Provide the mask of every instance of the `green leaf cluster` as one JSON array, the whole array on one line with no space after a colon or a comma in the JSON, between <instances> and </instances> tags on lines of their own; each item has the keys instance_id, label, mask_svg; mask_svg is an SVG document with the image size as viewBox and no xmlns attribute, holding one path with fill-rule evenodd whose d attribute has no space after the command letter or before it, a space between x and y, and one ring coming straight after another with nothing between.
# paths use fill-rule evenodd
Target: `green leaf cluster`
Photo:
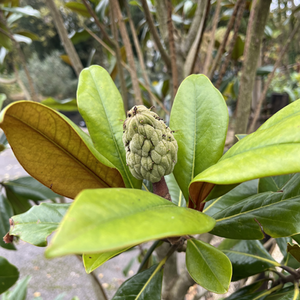
<instances>
[{"instance_id":1,"label":"green leaf cluster","mask_svg":"<svg viewBox=\"0 0 300 300\"><path fill-rule=\"evenodd\" d=\"M141 188L143 183L132 176L126 164L125 150L122 144L122 121L125 117L123 101L109 74L100 66L93 66L81 71L77 94L77 106L87 125L89 134L84 132L64 116L45 105L28 101L17 102L5 108L1 115L0 124L19 161L31 175L58 194L75 199L73 204L44 203L12 218L14 223L9 233L37 246L46 246L48 235L57 230L45 253L48 258L72 254L82 254L86 272L91 272L111 258L142 243L153 240L162 240L174 243L166 257L159 263L145 269L145 261L141 266L141 271L123 283L113 299L160 299L163 274L163 266L169 257L182 243L186 243L186 263L187 269L194 281L210 291L222 294L227 292L231 281L244 279L257 274L274 271L275 267L298 268L299 246L292 243L292 235L297 240L300 229L299 209L300 203L300 165L299 154L300 101L295 101L272 117L255 132L242 138L223 155L228 125L227 106L222 96L204 75L191 75L183 81L175 98L170 117L170 126L178 143L178 160L173 173L165 178L172 198L172 202ZM290 299L299 293L298 286L285 286L278 284L269 290L259 291L264 281L259 281L240 290L226 299L276 299L280 296ZM279 247L284 257L282 262L275 261L259 240L264 239L267 234ZM193 237L207 232L225 238L218 248ZM23 188L21 193L34 200L38 191L29 191ZM17 193L20 187L6 183L7 194L12 190ZM146 255L148 260L158 243L156 242ZM3 199L2 210L10 211ZM71 2L72 9L81 9ZM56 104L52 99L49 103Z\"/></svg>"}]
</instances>

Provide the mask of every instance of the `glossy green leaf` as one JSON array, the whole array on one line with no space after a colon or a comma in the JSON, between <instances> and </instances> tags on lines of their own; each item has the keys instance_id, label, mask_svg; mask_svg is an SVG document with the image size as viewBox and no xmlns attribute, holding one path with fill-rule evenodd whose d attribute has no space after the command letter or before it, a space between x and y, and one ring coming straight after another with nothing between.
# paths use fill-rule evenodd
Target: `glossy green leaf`
<instances>
[{"instance_id":1,"label":"glossy green leaf","mask_svg":"<svg viewBox=\"0 0 300 300\"><path fill-rule=\"evenodd\" d=\"M225 239L219 246L218 249L223 251L231 261L233 269L232 281L236 281L262 272L279 265L265 249L262 244L258 241L251 241L229 240Z\"/></svg>"},{"instance_id":2,"label":"glossy green leaf","mask_svg":"<svg viewBox=\"0 0 300 300\"><path fill-rule=\"evenodd\" d=\"M146 270L137 274L130 278L122 284L112 299L113 300L160 300L161 298L162 285L163 271L160 265L154 265Z\"/></svg>"},{"instance_id":3,"label":"glossy green leaf","mask_svg":"<svg viewBox=\"0 0 300 300\"><path fill-rule=\"evenodd\" d=\"M257 292L261 287L266 281L266 279L262 280L261 280L249 285L239 289L228 297L227 297L223 300L252 300L261 292Z\"/></svg>"},{"instance_id":4,"label":"glossy green leaf","mask_svg":"<svg viewBox=\"0 0 300 300\"><path fill-rule=\"evenodd\" d=\"M90 273L94 270L96 269L110 259L123 252L131 248L132 247L127 247L127 248L100 253L90 254L85 254L81 257L83 257L83 261L86 273Z\"/></svg>"},{"instance_id":5,"label":"glossy green leaf","mask_svg":"<svg viewBox=\"0 0 300 300\"><path fill-rule=\"evenodd\" d=\"M95 149L89 136L80 129L66 117L44 105L35 102L27 101L20 101L7 106L2 112L0 119L0 126L4 131L9 142L18 160L29 174L58 194L72 198L74 198L81 190L89 188L120 187L125 185L118 170L104 157Z\"/></svg>"},{"instance_id":6,"label":"glossy green leaf","mask_svg":"<svg viewBox=\"0 0 300 300\"><path fill-rule=\"evenodd\" d=\"M12 208L10 204L4 196L3 194L0 194L0 246L7 249L15 250L15 248L13 244L8 244L4 243L3 238L9 230L10 229L9 218L11 218L13 214L13 212Z\"/></svg>"},{"instance_id":7,"label":"glossy green leaf","mask_svg":"<svg viewBox=\"0 0 300 300\"><path fill-rule=\"evenodd\" d=\"M10 188L6 187L5 188L5 192L8 200L13 210L14 215L15 214L19 214L23 213L27 211L31 208L32 205L29 203L29 199L19 194L14 193Z\"/></svg>"},{"instance_id":8,"label":"glossy green leaf","mask_svg":"<svg viewBox=\"0 0 300 300\"><path fill-rule=\"evenodd\" d=\"M17 268L13 265L9 263L6 259L0 256L0 294L4 292L12 286L13 286L16 281L18 280L19 276L19 272Z\"/></svg>"},{"instance_id":9,"label":"glossy green leaf","mask_svg":"<svg viewBox=\"0 0 300 300\"><path fill-rule=\"evenodd\" d=\"M37 201L50 199L54 199L54 198L59 196L59 195L55 193L50 189L46 187L32 177L28 176L24 177L22 177L12 181L7 181L2 183L2 184L5 188L10 189L13 193L18 194L23 197L30 200Z\"/></svg>"},{"instance_id":10,"label":"glossy green leaf","mask_svg":"<svg viewBox=\"0 0 300 300\"><path fill-rule=\"evenodd\" d=\"M122 140L123 131L122 120L125 120L125 115L123 103L121 96L110 76L101 66L92 66L83 70L80 75L77 94L78 108L85 121L96 149L112 163L121 173L127 188L140 188L142 183L141 181L134 178L126 165L126 160L125 149Z\"/></svg>"},{"instance_id":11,"label":"glossy green leaf","mask_svg":"<svg viewBox=\"0 0 300 300\"><path fill-rule=\"evenodd\" d=\"M298 285L293 285L291 286L280 290L276 293L268 296L263 300L298 300L300 299L299 294L299 289Z\"/></svg>"},{"instance_id":12,"label":"glossy green leaf","mask_svg":"<svg viewBox=\"0 0 300 300\"><path fill-rule=\"evenodd\" d=\"M295 269L297 269L300 267L300 263L288 252L287 251L287 243L292 243L292 238L290 237L284 237L282 238L276 238L277 245L278 245L283 256L284 256L281 262L282 265L285 265Z\"/></svg>"},{"instance_id":13,"label":"glossy green leaf","mask_svg":"<svg viewBox=\"0 0 300 300\"><path fill-rule=\"evenodd\" d=\"M174 135L178 143L178 160L174 170L174 174L179 185L184 195L185 199L189 199L188 192L188 186L191 180L198 174L217 162L222 157L225 142L228 124L228 113L226 104L220 92L215 88L207 77L203 75L191 75L182 82L177 92L172 109L170 119L170 128L175 131Z\"/></svg>"},{"instance_id":14,"label":"glossy green leaf","mask_svg":"<svg viewBox=\"0 0 300 300\"><path fill-rule=\"evenodd\" d=\"M22 240L31 244L42 247L47 245L47 238L52 232L56 230L60 223L63 217L69 208L71 204L63 204L43 203L37 206L33 206L30 210L25 213L18 215L12 217L14 224L10 231L10 235L18 236Z\"/></svg>"},{"instance_id":15,"label":"glossy green leaf","mask_svg":"<svg viewBox=\"0 0 300 300\"><path fill-rule=\"evenodd\" d=\"M2 296L2 300L26 300L27 290L28 284L31 278L30 276L27 276L22 279L23 280L18 281L16 286L14 287L12 291L8 291Z\"/></svg>"},{"instance_id":16,"label":"glossy green leaf","mask_svg":"<svg viewBox=\"0 0 300 300\"><path fill-rule=\"evenodd\" d=\"M85 5L81 3L71 1L66 3L65 2L65 6L74 12L75 12L85 17L89 17L91 16L88 11Z\"/></svg>"},{"instance_id":17,"label":"glossy green leaf","mask_svg":"<svg viewBox=\"0 0 300 300\"><path fill-rule=\"evenodd\" d=\"M271 118L255 132L242 139L226 152L224 156L215 164L194 178L189 187L190 194L194 201L204 201L200 196L202 185L208 182L212 184L234 184L258 178L300 172L300 160L298 155L300 148L300 137L299 133L300 119L300 101L298 100L291 104L293 107L288 106L280 111Z\"/></svg>"},{"instance_id":18,"label":"glossy green leaf","mask_svg":"<svg viewBox=\"0 0 300 300\"><path fill-rule=\"evenodd\" d=\"M299 263L300 261L300 246L298 244L294 244L288 243L287 246L287 252L289 252Z\"/></svg>"},{"instance_id":19,"label":"glossy green leaf","mask_svg":"<svg viewBox=\"0 0 300 300\"><path fill-rule=\"evenodd\" d=\"M283 188L287 183L293 176L295 174L287 174L285 175L277 176L261 178L259 181L258 192L261 193L265 192L270 191L276 192L282 190Z\"/></svg>"},{"instance_id":20,"label":"glossy green leaf","mask_svg":"<svg viewBox=\"0 0 300 300\"><path fill-rule=\"evenodd\" d=\"M46 252L47 257L52 257L76 253L89 253L106 252L121 249L139 244L148 241L167 237L196 234L210 231L216 222L212 218L194 210L176 206L175 204L151 193L140 190L126 189L100 189L98 190L86 190L80 193L64 218L58 231L52 240Z\"/></svg>"},{"instance_id":21,"label":"glossy green leaf","mask_svg":"<svg viewBox=\"0 0 300 300\"><path fill-rule=\"evenodd\" d=\"M169 190L171 197L173 203L177 205L182 207L186 207L186 201L179 187L173 174L173 173L170 174L165 176L165 180Z\"/></svg>"},{"instance_id":22,"label":"glossy green leaf","mask_svg":"<svg viewBox=\"0 0 300 300\"><path fill-rule=\"evenodd\" d=\"M70 99L58 100L54 98L50 97L49 98L42 100L41 103L53 109L61 111L78 111L76 99L68 98Z\"/></svg>"},{"instance_id":23,"label":"glossy green leaf","mask_svg":"<svg viewBox=\"0 0 300 300\"><path fill-rule=\"evenodd\" d=\"M206 289L215 293L222 294L227 292L230 284L232 272L232 267L229 259L221 251L207 243L194 239L190 239L187 241L186 258L186 264L188 271L191 276L195 281L197 283Z\"/></svg>"},{"instance_id":24,"label":"glossy green leaf","mask_svg":"<svg viewBox=\"0 0 300 300\"><path fill-rule=\"evenodd\" d=\"M300 174L295 174L281 192L267 192L251 196L243 200L224 209L213 216L217 222L215 227L211 233L225 237L235 239L262 239L264 236L262 230L272 237L281 237L294 235L300 232L300 217L298 213L300 209L300 198L299 194L300 188Z\"/></svg>"},{"instance_id":25,"label":"glossy green leaf","mask_svg":"<svg viewBox=\"0 0 300 300\"><path fill-rule=\"evenodd\" d=\"M258 182L258 180L253 180L251 181L245 182L239 185L224 195L208 202L206 203L205 208L203 211L206 214L210 216L214 216L215 214L240 201L250 196L257 194Z\"/></svg>"}]
</instances>

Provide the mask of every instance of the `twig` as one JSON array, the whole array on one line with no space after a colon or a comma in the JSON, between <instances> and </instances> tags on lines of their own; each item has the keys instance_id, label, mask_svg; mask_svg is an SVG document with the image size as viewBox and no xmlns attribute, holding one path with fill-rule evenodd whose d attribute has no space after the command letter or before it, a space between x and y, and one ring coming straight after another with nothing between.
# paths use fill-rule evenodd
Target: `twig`
<instances>
[{"instance_id":1,"label":"twig","mask_svg":"<svg viewBox=\"0 0 300 300\"><path fill-rule=\"evenodd\" d=\"M212 56L212 52L214 47L215 41L215 34L216 30L219 20L220 11L221 7L221 1L223 0L218 0L214 16L213 23L212 31L211 32L209 46L208 46L206 58L203 69L203 73L206 74L208 73L208 69L211 64Z\"/></svg>"},{"instance_id":2,"label":"twig","mask_svg":"<svg viewBox=\"0 0 300 300\"><path fill-rule=\"evenodd\" d=\"M218 90L222 82L223 77L229 64L232 54L238 35L238 32L243 15L245 9L246 3L244 0L239 7L238 13L236 19L234 26L234 33L229 44L229 49L228 49L226 58L220 69L218 79L215 85L215 86Z\"/></svg>"},{"instance_id":3,"label":"twig","mask_svg":"<svg viewBox=\"0 0 300 300\"><path fill-rule=\"evenodd\" d=\"M228 38L228 37L233 26L236 18L239 7L241 3L242 2L246 0L238 0L235 5L234 10L229 21L223 40L220 46L219 47L216 57L213 62L213 66L212 67L208 73L208 77L211 78L213 75L216 69L220 59L222 55L226 45Z\"/></svg>"},{"instance_id":4,"label":"twig","mask_svg":"<svg viewBox=\"0 0 300 300\"><path fill-rule=\"evenodd\" d=\"M111 26L115 41L115 46L116 52L115 52L117 68L118 69L118 73L121 86L121 92L124 105L125 113L128 109L128 104L127 91L122 64L122 59L119 45L118 40L118 33L115 22L114 21L114 11L111 6L111 2L110 4L110 12L111 22Z\"/></svg>"},{"instance_id":5,"label":"twig","mask_svg":"<svg viewBox=\"0 0 300 300\"><path fill-rule=\"evenodd\" d=\"M66 29L65 26L62 16L55 3L54 0L47 0L49 1L45 1L45 2L50 10L53 20L54 23L59 36L65 50L70 59L71 63L72 66L78 78L80 73L83 68L83 66L74 46L69 37Z\"/></svg>"},{"instance_id":6,"label":"twig","mask_svg":"<svg viewBox=\"0 0 300 300\"><path fill-rule=\"evenodd\" d=\"M286 42L283 48L280 53L279 57L278 57L274 66L273 70L268 76L267 82L265 83L263 91L259 99L255 112L252 122L247 133L251 133L253 132L260 113L261 107L263 102L265 98L269 87L275 74L276 69L278 68L281 62L283 57L287 51L291 42L298 31L300 27L300 21L297 21L297 23Z\"/></svg>"},{"instance_id":7,"label":"twig","mask_svg":"<svg viewBox=\"0 0 300 300\"><path fill-rule=\"evenodd\" d=\"M143 55L141 49L134 26L132 19L132 18L129 7L127 1L124 2L125 5L131 31L134 43L137 53L141 69L143 77L145 81L145 87L146 85L149 90L150 88L150 82L147 74L146 67L144 61ZM155 101L152 96L150 92L149 94L152 105L156 104L155 103Z\"/></svg>"},{"instance_id":8,"label":"twig","mask_svg":"<svg viewBox=\"0 0 300 300\"><path fill-rule=\"evenodd\" d=\"M275 239L273 238L271 238L263 245L265 249L269 248L269 246L273 245L275 241Z\"/></svg>"},{"instance_id":9,"label":"twig","mask_svg":"<svg viewBox=\"0 0 300 300\"><path fill-rule=\"evenodd\" d=\"M84 27L87 32L98 42L108 51L114 56L116 55L115 51L113 50L105 43L95 34L92 31L86 27ZM153 98L160 107L164 110L166 114L170 115L170 113L166 108L152 92L152 91L145 86L143 82L138 79L139 84L147 90L151 94ZM124 61L123 61L121 61L123 67L127 69L129 72L130 68Z\"/></svg>"},{"instance_id":10,"label":"twig","mask_svg":"<svg viewBox=\"0 0 300 300\"><path fill-rule=\"evenodd\" d=\"M117 44L117 40L112 40L106 31L104 27L100 22L97 16L94 11L91 7L87 0L82 0L83 3L86 7L89 13L93 18L96 24L102 33L105 38L112 44L115 45L116 42Z\"/></svg>"},{"instance_id":11,"label":"twig","mask_svg":"<svg viewBox=\"0 0 300 300\"><path fill-rule=\"evenodd\" d=\"M204 17L203 24L201 29L200 36L197 43L196 50L193 60L192 65L190 72L190 74L192 74L195 67L196 62L203 38L203 36L205 29L209 13L210 9L210 0L207 0L206 11Z\"/></svg>"},{"instance_id":12,"label":"twig","mask_svg":"<svg viewBox=\"0 0 300 300\"><path fill-rule=\"evenodd\" d=\"M155 43L160 52L161 56L165 63L169 71L170 69L171 71L171 62L170 58L165 50L166 49L164 49L157 31L154 24L148 5L146 0L141 0L142 6L144 10L145 15L149 28L150 31L153 37Z\"/></svg>"},{"instance_id":13,"label":"twig","mask_svg":"<svg viewBox=\"0 0 300 300\"><path fill-rule=\"evenodd\" d=\"M172 5L171 0L166 0L167 2L167 11L168 17L167 21L168 27L169 45L171 62L172 77L173 95L171 103L171 107L172 106L173 100L175 97L178 87L178 76L176 60L176 53L174 35L174 31L172 19Z\"/></svg>"},{"instance_id":14,"label":"twig","mask_svg":"<svg viewBox=\"0 0 300 300\"><path fill-rule=\"evenodd\" d=\"M155 183L153 183L153 193L162 197L170 201L172 201L171 198L168 187L167 186L166 182L163 176L160 181Z\"/></svg>"},{"instance_id":15,"label":"twig","mask_svg":"<svg viewBox=\"0 0 300 300\"><path fill-rule=\"evenodd\" d=\"M131 77L132 83L133 88L135 96L135 101L137 105L143 104L141 92L139 86L137 72L134 60L134 57L130 41L124 21L122 15L118 0L110 0L111 6L115 11L114 16L117 17L118 22L120 31L124 45L125 47L127 60L130 67L130 71L129 72Z\"/></svg>"},{"instance_id":16,"label":"twig","mask_svg":"<svg viewBox=\"0 0 300 300\"><path fill-rule=\"evenodd\" d=\"M143 259L142 262L141 262L138 270L137 273L141 272L144 266L152 254L155 249L163 242L159 240L158 240L154 242L148 250Z\"/></svg>"}]
</instances>

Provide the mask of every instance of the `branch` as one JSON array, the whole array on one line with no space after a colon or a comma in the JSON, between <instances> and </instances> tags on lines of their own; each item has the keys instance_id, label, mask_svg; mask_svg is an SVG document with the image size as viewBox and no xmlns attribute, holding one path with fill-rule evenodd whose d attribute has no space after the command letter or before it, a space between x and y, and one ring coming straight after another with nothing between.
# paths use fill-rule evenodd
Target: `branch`
<instances>
[{"instance_id":1,"label":"branch","mask_svg":"<svg viewBox=\"0 0 300 300\"><path fill-rule=\"evenodd\" d=\"M48 0L46 2L49 8L52 15L55 26L57 30L62 43L65 50L70 59L73 68L78 78L80 73L83 68L83 66L81 62L73 44L69 38L68 35L67 31L64 25L63 19L54 2L54 0Z\"/></svg>"},{"instance_id":2,"label":"branch","mask_svg":"<svg viewBox=\"0 0 300 300\"><path fill-rule=\"evenodd\" d=\"M264 86L264 89L259 99L252 122L248 131L248 134L253 132L260 113L261 107L263 102L265 98L269 87L275 74L276 69L278 68L283 58L289 47L289 46L295 35L298 31L300 27L300 21L297 21L297 23L294 29L291 33L285 44L285 45L281 51L279 56L277 59L272 72L268 75L268 77L267 81Z\"/></svg>"},{"instance_id":3,"label":"branch","mask_svg":"<svg viewBox=\"0 0 300 300\"><path fill-rule=\"evenodd\" d=\"M212 58L212 52L214 47L215 41L215 34L216 30L219 20L220 11L221 5L221 1L223 0L218 0L214 17L213 21L213 25L210 38L210 42L207 51L207 53L203 69L203 74L205 74L205 76L208 72L208 69L211 64Z\"/></svg>"},{"instance_id":4,"label":"branch","mask_svg":"<svg viewBox=\"0 0 300 300\"><path fill-rule=\"evenodd\" d=\"M127 1L124 2L126 9L127 13L130 27L132 34L132 38L133 36L134 43L137 53L141 69L143 77L145 81L145 84L150 91L150 82L147 74L146 67L144 61L143 55L141 49L134 26L132 19L132 18L129 7L127 3ZM151 103L153 106L155 103L155 101L152 96L149 92Z\"/></svg>"},{"instance_id":5,"label":"branch","mask_svg":"<svg viewBox=\"0 0 300 300\"><path fill-rule=\"evenodd\" d=\"M178 76L176 60L176 53L174 35L174 31L172 19L172 5L171 0L166 0L167 2L167 12L168 18L167 22L168 26L169 44L170 50L171 66L172 74L173 92L173 96L171 102L171 106L172 106L178 87Z\"/></svg>"},{"instance_id":6,"label":"branch","mask_svg":"<svg viewBox=\"0 0 300 300\"><path fill-rule=\"evenodd\" d=\"M115 45L116 53L115 52L118 73L121 86L121 92L124 105L125 113L128 109L128 104L127 91L122 64L122 59L119 45L118 40L118 33L116 25L114 21L115 19L114 15L114 11L110 4L110 12L111 22L111 26L115 41Z\"/></svg>"},{"instance_id":7,"label":"branch","mask_svg":"<svg viewBox=\"0 0 300 300\"><path fill-rule=\"evenodd\" d=\"M169 71L170 69L171 71L171 62L170 58L163 47L159 36L155 26L146 0L141 0L142 6L144 10L145 15L149 28L150 32L152 35L155 43L160 52L161 56L165 63Z\"/></svg>"},{"instance_id":8,"label":"branch","mask_svg":"<svg viewBox=\"0 0 300 300\"><path fill-rule=\"evenodd\" d=\"M199 25L197 35L193 41L193 43L189 50L184 67L184 75L186 76L190 75L193 71L193 67L195 63L199 50L204 30L205 25L205 21L210 5L210 0L206 1L202 1L201 4L202 5L198 4L201 9L202 15L201 20L201 24Z\"/></svg>"},{"instance_id":9,"label":"branch","mask_svg":"<svg viewBox=\"0 0 300 300\"><path fill-rule=\"evenodd\" d=\"M264 34L264 30L270 10L271 0L266 0L262 1L254 0L251 9L249 21L247 30L246 39L244 50L244 59L241 72L240 85L239 84L238 99L235 114L235 133L246 133L249 120L255 79L258 61L260 54L262 41Z\"/></svg>"},{"instance_id":10,"label":"branch","mask_svg":"<svg viewBox=\"0 0 300 300\"><path fill-rule=\"evenodd\" d=\"M197 8L191 25L187 35L184 41L182 49L182 53L187 54L195 40L197 34L201 25L201 21L202 21L205 9L205 8L203 5L204 0L198 0L197 4Z\"/></svg>"},{"instance_id":11,"label":"branch","mask_svg":"<svg viewBox=\"0 0 300 300\"><path fill-rule=\"evenodd\" d=\"M135 103L139 105L143 103L141 93L138 82L138 78L135 64L134 59L134 57L129 37L126 28L122 15L119 4L118 0L110 0L111 6L115 10L115 14L114 14L117 18L121 35L123 40L126 52L127 61L128 61L130 67L130 71L129 72L131 77L132 83L133 88L135 96Z\"/></svg>"},{"instance_id":12,"label":"branch","mask_svg":"<svg viewBox=\"0 0 300 300\"><path fill-rule=\"evenodd\" d=\"M167 15L166 13L167 9L165 0L158 0L160 1L155 0L154 3L156 10L156 17L158 21L158 25L161 37L167 47L168 41L168 36L167 19Z\"/></svg>"},{"instance_id":13,"label":"branch","mask_svg":"<svg viewBox=\"0 0 300 300\"><path fill-rule=\"evenodd\" d=\"M84 27L87 32L98 42L108 51L114 56L116 56L116 53L105 43L95 34L89 29L86 27ZM155 101L161 108L166 114L170 115L170 113L157 97L153 94L151 90L146 87L142 81L138 79L139 84L147 90L151 95ZM130 71L130 67L122 60L121 63L124 68L129 72Z\"/></svg>"},{"instance_id":14,"label":"branch","mask_svg":"<svg viewBox=\"0 0 300 300\"><path fill-rule=\"evenodd\" d=\"M218 90L222 82L223 77L226 71L228 66L231 59L232 53L238 36L238 32L243 15L245 9L246 3L244 0L239 7L238 13L236 19L236 21L234 25L234 33L229 44L229 49L228 49L226 58L224 62L221 67L221 69L219 73L218 79L215 86Z\"/></svg>"},{"instance_id":15,"label":"branch","mask_svg":"<svg viewBox=\"0 0 300 300\"><path fill-rule=\"evenodd\" d=\"M112 40L106 31L104 27L100 22L97 16L87 0L82 0L83 3L86 7L88 11L93 18L96 24L102 33L105 38L112 44L116 46L115 43L117 43L117 40Z\"/></svg>"},{"instance_id":16,"label":"branch","mask_svg":"<svg viewBox=\"0 0 300 300\"><path fill-rule=\"evenodd\" d=\"M219 47L217 54L212 67L208 73L208 77L211 78L213 75L216 69L221 57L223 53L231 30L234 24L235 20L239 7L242 2L245 2L245 0L238 0L235 5L234 10L227 26L227 29L224 36L223 40L220 46Z\"/></svg>"}]
</instances>

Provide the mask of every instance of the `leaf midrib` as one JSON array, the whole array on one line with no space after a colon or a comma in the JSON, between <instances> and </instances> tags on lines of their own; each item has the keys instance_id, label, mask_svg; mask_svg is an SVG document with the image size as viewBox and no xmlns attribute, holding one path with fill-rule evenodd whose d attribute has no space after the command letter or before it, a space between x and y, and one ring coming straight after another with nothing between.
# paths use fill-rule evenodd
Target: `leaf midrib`
<instances>
[{"instance_id":1,"label":"leaf midrib","mask_svg":"<svg viewBox=\"0 0 300 300\"><path fill-rule=\"evenodd\" d=\"M118 154L119 160L121 161L121 165L131 186L133 188L135 187L131 181L130 174L129 176L128 171L123 161L123 158L120 151L118 143L117 143L113 129L109 121L108 115L103 101L102 100L100 95L101 95L93 75L92 72L90 72L91 76L98 93L99 98L102 104L105 114L108 125L109 126L113 141Z\"/></svg>"},{"instance_id":2,"label":"leaf midrib","mask_svg":"<svg viewBox=\"0 0 300 300\"><path fill-rule=\"evenodd\" d=\"M282 199L276 202L266 205L257 207L257 208L243 212L237 213L239 214L230 215L230 216L219 219L216 219L216 222L220 222L229 219L246 214L254 212L260 209L264 209L265 207L269 207L273 205L276 205L281 202L288 201L294 199L299 198L300 201L300 197L299 196L295 196L295 197L284 199ZM286 223L291 223L287 221ZM275 194L273 191L272 194Z\"/></svg>"},{"instance_id":3,"label":"leaf midrib","mask_svg":"<svg viewBox=\"0 0 300 300\"><path fill-rule=\"evenodd\" d=\"M262 257L247 253L243 252L236 251L232 250L222 250L222 252L226 252L235 254L240 255L251 257L256 259L259 260L267 262L275 266L280 266L280 264L275 261L270 260Z\"/></svg>"},{"instance_id":4,"label":"leaf midrib","mask_svg":"<svg viewBox=\"0 0 300 300\"><path fill-rule=\"evenodd\" d=\"M21 119L16 117L11 114L6 115L15 119L20 122L29 127L34 131L42 136L56 147L66 154L82 167L84 169L99 181L105 186L108 187L112 187L107 182L103 180L93 171L85 165L72 154L68 152L68 151L58 144L52 140L46 135ZM103 165L93 154L88 148L84 141L79 136L76 131L74 131L79 138L81 140L88 151L101 165ZM64 122L66 121L62 119ZM65 123L69 125L67 122ZM73 130L72 128L69 129ZM105 166L108 168L110 167Z\"/></svg>"},{"instance_id":5,"label":"leaf midrib","mask_svg":"<svg viewBox=\"0 0 300 300\"><path fill-rule=\"evenodd\" d=\"M214 276L217 280L220 286L225 290L226 290L222 284L221 283L219 279L216 275L214 271L211 269L209 264L204 257L201 252L198 248L196 244L191 240L190 241L193 245L198 253L199 253L203 260L209 268Z\"/></svg>"}]
</instances>

